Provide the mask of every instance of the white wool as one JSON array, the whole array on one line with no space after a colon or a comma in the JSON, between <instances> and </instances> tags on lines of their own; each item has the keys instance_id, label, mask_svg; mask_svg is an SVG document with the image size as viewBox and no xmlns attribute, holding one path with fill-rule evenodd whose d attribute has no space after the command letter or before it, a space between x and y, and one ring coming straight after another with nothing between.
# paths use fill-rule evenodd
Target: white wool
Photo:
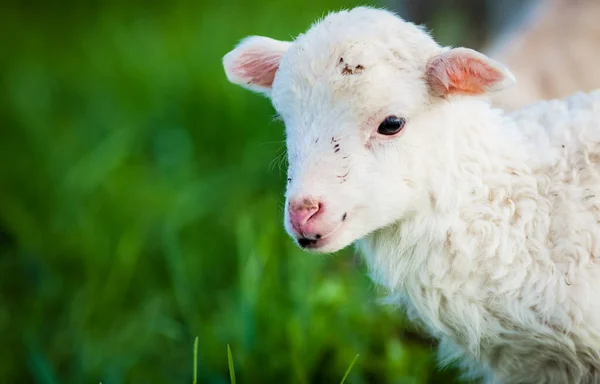
<instances>
[{"instance_id":1,"label":"white wool","mask_svg":"<svg viewBox=\"0 0 600 384\"><path fill-rule=\"evenodd\" d=\"M361 7L328 15L290 45L278 68L269 96L285 123L290 166L286 197L317 196L325 207L316 224L328 231L316 251L333 252L355 242L366 260L372 279L388 289L392 301L404 307L412 318L440 340L440 358L443 364L458 359L469 377L484 377L489 383L600 383L600 264L600 172L600 91L576 94L566 99L539 102L510 115L491 107L486 96L433 96L427 86L427 66L433 57L449 50L434 42L425 31L384 10ZM392 114L406 118L407 124L399 136L386 137L376 134L379 123ZM285 226L291 236L296 236L286 212ZM237 68L225 66L227 72Z\"/></svg>"},{"instance_id":2,"label":"white wool","mask_svg":"<svg viewBox=\"0 0 600 384\"><path fill-rule=\"evenodd\" d=\"M463 124L453 141L452 156L443 156L454 163L454 170L432 190L437 206L446 204L455 208L423 210L359 241L359 247L365 255L373 278L388 288L409 310L409 314L442 340L440 353L443 360L449 360L463 353L491 367L505 383L559 383L598 382L600 339L600 271L597 258L600 254L600 199L597 195L600 185L600 91L588 95L578 94L564 101L540 102L501 120L488 108L490 125L478 119L480 125ZM446 105L449 114L460 116L456 107ZM467 108L461 118L468 119L470 112Z\"/></svg>"}]
</instances>

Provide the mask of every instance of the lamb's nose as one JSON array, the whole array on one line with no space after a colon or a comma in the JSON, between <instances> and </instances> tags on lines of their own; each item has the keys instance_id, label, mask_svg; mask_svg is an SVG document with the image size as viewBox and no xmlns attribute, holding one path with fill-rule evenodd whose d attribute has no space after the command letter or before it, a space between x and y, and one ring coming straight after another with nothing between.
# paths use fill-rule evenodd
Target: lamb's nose
<instances>
[{"instance_id":1,"label":"lamb's nose","mask_svg":"<svg viewBox=\"0 0 600 384\"><path fill-rule=\"evenodd\" d=\"M288 208L290 220L293 226L297 231L302 232L302 229L310 219L316 217L321 209L322 205L317 199L311 198L301 198L301 199L290 200Z\"/></svg>"}]
</instances>

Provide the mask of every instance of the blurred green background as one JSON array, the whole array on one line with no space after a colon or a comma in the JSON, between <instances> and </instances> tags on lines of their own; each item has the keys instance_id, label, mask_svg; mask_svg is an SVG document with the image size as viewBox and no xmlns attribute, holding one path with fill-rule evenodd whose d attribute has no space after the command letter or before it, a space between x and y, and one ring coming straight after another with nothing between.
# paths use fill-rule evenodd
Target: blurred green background
<instances>
[{"instance_id":1,"label":"blurred green background","mask_svg":"<svg viewBox=\"0 0 600 384\"><path fill-rule=\"evenodd\" d=\"M194 337L199 337L198 376L199 383L229 383L226 347L231 345L238 383L338 383L355 355L360 355L349 376L348 383L450 383L456 372L436 370L432 352L435 346L406 323L400 311L378 303L379 291L369 280L359 258L351 249L326 257L304 253L285 235L281 220L286 167L282 125L272 119L274 112L268 100L227 83L220 58L245 35L258 34L286 40L300 33L325 12L367 3L351 0L293 1L206 1L176 0L169 2L3 2L0 11L0 305L0 383L192 383ZM428 23L441 43L475 45L482 43L486 30L476 1L431 3L425 10L414 5L370 3L404 9Z\"/></svg>"}]
</instances>

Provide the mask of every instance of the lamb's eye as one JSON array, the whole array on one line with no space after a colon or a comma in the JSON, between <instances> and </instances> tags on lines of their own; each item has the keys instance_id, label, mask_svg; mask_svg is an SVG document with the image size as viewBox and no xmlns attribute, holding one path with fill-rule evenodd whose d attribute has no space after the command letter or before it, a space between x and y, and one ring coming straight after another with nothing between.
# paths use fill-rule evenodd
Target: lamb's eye
<instances>
[{"instance_id":1,"label":"lamb's eye","mask_svg":"<svg viewBox=\"0 0 600 384\"><path fill-rule=\"evenodd\" d=\"M406 121L404 118L393 116L388 116L380 125L378 128L378 133L385 135L393 135L401 131L404 126Z\"/></svg>"}]
</instances>

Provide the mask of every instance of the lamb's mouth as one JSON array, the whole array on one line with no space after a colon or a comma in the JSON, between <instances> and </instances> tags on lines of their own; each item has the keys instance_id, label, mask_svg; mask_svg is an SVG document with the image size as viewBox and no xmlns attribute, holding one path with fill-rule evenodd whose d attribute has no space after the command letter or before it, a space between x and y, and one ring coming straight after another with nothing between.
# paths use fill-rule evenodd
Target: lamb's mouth
<instances>
[{"instance_id":1,"label":"lamb's mouth","mask_svg":"<svg viewBox=\"0 0 600 384\"><path fill-rule=\"evenodd\" d=\"M330 239L330 238L311 239L304 237L302 237L297 239L298 244L302 249L313 250L317 250L324 247L325 246L329 243Z\"/></svg>"},{"instance_id":2,"label":"lamb's mouth","mask_svg":"<svg viewBox=\"0 0 600 384\"><path fill-rule=\"evenodd\" d=\"M307 249L318 248L319 246L319 240L308 239L308 238L303 237L298 239L298 243L301 248L309 248Z\"/></svg>"},{"instance_id":3,"label":"lamb's mouth","mask_svg":"<svg viewBox=\"0 0 600 384\"><path fill-rule=\"evenodd\" d=\"M347 213L344 213L340 222L335 228L325 235L318 234L311 238L304 236L304 234L297 238L298 245L304 249L317 249L322 247L327 244L332 236L340 229L347 217Z\"/></svg>"}]
</instances>

